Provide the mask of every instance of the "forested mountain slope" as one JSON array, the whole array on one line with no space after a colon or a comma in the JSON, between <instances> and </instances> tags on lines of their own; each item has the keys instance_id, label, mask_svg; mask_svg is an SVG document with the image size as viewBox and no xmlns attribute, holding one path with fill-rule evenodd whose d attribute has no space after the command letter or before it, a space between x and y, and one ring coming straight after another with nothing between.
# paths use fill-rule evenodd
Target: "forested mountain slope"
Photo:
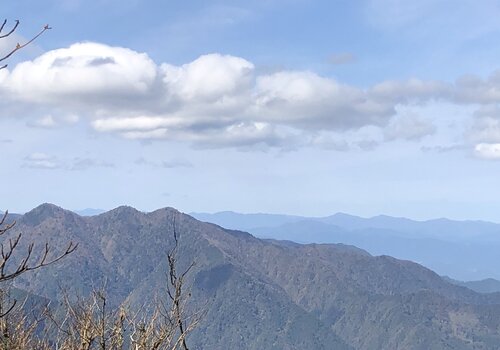
<instances>
[{"instance_id":1,"label":"forested mountain slope","mask_svg":"<svg viewBox=\"0 0 500 350\"><path fill-rule=\"evenodd\" d=\"M498 349L500 342L500 294L480 294L445 281L435 273L417 264L384 256L374 257L362 250L352 246L329 244L315 244L301 245L288 242L258 239L245 232L227 230L213 224L204 223L170 208L144 213L129 207L121 207L97 216L83 217L50 204L44 204L18 218L15 230L24 232L26 244L30 239L39 244L49 241L54 248L62 249L69 240L80 243L79 249L57 265L28 274L16 281L16 286L50 299L60 298L61 288L82 294L88 293L93 288L106 284L112 305L125 304L136 307L153 300L165 290L166 253L173 245L174 226L179 238L179 270L186 267L194 260L196 264L190 275L191 308L195 309L206 308L206 316L189 340L195 349L378 349Z\"/></svg>"}]
</instances>

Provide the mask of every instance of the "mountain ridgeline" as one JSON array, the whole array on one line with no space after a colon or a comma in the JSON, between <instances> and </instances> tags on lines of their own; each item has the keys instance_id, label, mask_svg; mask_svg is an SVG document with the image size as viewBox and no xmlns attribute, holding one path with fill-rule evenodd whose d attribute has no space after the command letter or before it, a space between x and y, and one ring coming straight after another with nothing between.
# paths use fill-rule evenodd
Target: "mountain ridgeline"
<instances>
[{"instance_id":1,"label":"mountain ridgeline","mask_svg":"<svg viewBox=\"0 0 500 350\"><path fill-rule=\"evenodd\" d=\"M13 233L24 232L23 244L33 241L38 247L47 241L56 249L63 249L69 240L80 244L79 248L60 263L25 275L15 281L16 287L51 300L59 299L63 290L84 295L96 287L106 285L111 303L115 305L125 304L131 307L140 307L165 291L166 255L174 243L174 227L179 239L179 270L193 262L197 262L189 276L191 299L190 307L194 309L206 308L205 317L188 339L193 349L414 349L500 349L500 293L481 294L446 281L434 272L415 263L386 256L374 256L354 246L339 244L301 244L285 241L259 239L247 233L223 228L214 224L204 223L169 207L145 214L130 207L121 207L96 216L83 217L50 204L44 204L19 217Z\"/></svg>"},{"instance_id":2,"label":"mountain ridgeline","mask_svg":"<svg viewBox=\"0 0 500 350\"><path fill-rule=\"evenodd\" d=\"M227 228L245 230L260 238L290 240L299 243L341 243L353 245L366 250L374 255L388 255L417 262L440 274L462 281L481 280L489 278L500 280L500 229L500 224L481 221L456 221L445 219L437 219L425 221L419 221L382 215L370 218L366 218L340 213L325 217L306 217L266 214L242 214L231 212L222 212L214 214L192 213L194 217L200 220L217 224Z\"/></svg>"}]
</instances>

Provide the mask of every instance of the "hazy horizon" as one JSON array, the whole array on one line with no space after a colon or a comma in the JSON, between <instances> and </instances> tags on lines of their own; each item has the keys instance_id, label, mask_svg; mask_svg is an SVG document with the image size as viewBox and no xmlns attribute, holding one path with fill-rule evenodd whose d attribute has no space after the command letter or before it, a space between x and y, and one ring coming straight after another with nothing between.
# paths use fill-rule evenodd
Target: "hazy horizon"
<instances>
[{"instance_id":1,"label":"hazy horizon","mask_svg":"<svg viewBox=\"0 0 500 350\"><path fill-rule=\"evenodd\" d=\"M345 215L352 216L364 219L369 219L379 217L389 217L399 219L407 219L418 222L423 222L444 219L444 220L459 221L482 221L500 225L500 222L489 220L485 220L469 218L434 217L422 218L415 218L406 216L388 215L390 214L381 213L369 216L366 216L350 212L340 211L328 213L324 215L308 215L299 213L277 212L266 212L262 211L248 212L243 212L229 209L225 210L209 211L197 211L188 209L184 210L168 204L155 208L149 209L145 209L128 204L121 204L108 208L99 208L90 206L79 208L73 208L65 207L56 203L44 202L32 206L28 210L20 211L13 210L9 208L0 208L0 214L7 210L12 214L18 214L22 215L44 204L50 204L55 205L63 209L77 213L81 213L86 211L107 212L122 207L130 207L143 212L153 212L153 211L165 208L172 208L187 214L207 214L212 215L224 213L231 213L245 215L265 215L288 216L310 218L322 218L337 215Z\"/></svg>"}]
</instances>

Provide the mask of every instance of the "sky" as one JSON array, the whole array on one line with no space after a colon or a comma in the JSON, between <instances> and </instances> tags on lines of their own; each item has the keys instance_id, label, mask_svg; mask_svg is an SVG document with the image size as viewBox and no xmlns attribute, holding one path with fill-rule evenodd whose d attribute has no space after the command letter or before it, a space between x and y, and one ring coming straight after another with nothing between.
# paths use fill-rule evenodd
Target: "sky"
<instances>
[{"instance_id":1,"label":"sky","mask_svg":"<svg viewBox=\"0 0 500 350\"><path fill-rule=\"evenodd\" d=\"M500 221L500 44L500 5L499 1L405 0L279 0L229 1L49 0L41 2L18 0L3 3L2 14L8 21L4 33L19 19L21 23L12 36L0 40L0 54L33 37L46 23L53 27L29 46L13 55L0 73L0 209L21 213L47 201L72 210L91 208L111 209L124 204L146 211L168 206L187 212L215 212L225 210L321 216L341 212L364 216L383 214L418 219L443 218Z\"/></svg>"}]
</instances>

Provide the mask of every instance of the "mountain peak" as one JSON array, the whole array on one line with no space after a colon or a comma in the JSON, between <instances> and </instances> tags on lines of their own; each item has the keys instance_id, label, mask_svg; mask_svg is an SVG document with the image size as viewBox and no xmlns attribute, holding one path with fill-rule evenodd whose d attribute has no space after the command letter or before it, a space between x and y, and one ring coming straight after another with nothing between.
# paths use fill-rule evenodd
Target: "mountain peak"
<instances>
[{"instance_id":1,"label":"mountain peak","mask_svg":"<svg viewBox=\"0 0 500 350\"><path fill-rule=\"evenodd\" d=\"M35 210L50 210L55 212L58 211L65 211L65 209L52 203L45 202L34 208L32 211Z\"/></svg>"},{"instance_id":2,"label":"mountain peak","mask_svg":"<svg viewBox=\"0 0 500 350\"><path fill-rule=\"evenodd\" d=\"M340 218L354 218L359 219L360 217L353 215L342 212L338 212L334 214L329 217Z\"/></svg>"},{"instance_id":3,"label":"mountain peak","mask_svg":"<svg viewBox=\"0 0 500 350\"><path fill-rule=\"evenodd\" d=\"M34 213L40 215L38 214L54 215L52 216L60 214L59 215L67 213L71 213L74 214L74 213L61 207L51 203L44 203L36 207L27 213L26 214Z\"/></svg>"},{"instance_id":4,"label":"mountain peak","mask_svg":"<svg viewBox=\"0 0 500 350\"><path fill-rule=\"evenodd\" d=\"M153 211L146 214L149 216L147 217L154 218L161 220L175 220L175 218L180 216L184 213L182 213L176 209L171 207L165 207Z\"/></svg>"},{"instance_id":5,"label":"mountain peak","mask_svg":"<svg viewBox=\"0 0 500 350\"><path fill-rule=\"evenodd\" d=\"M127 205L123 205L119 206L111 210L116 210L121 211L125 210L140 211L135 208L131 206Z\"/></svg>"},{"instance_id":6,"label":"mountain peak","mask_svg":"<svg viewBox=\"0 0 500 350\"><path fill-rule=\"evenodd\" d=\"M131 215L144 214L143 212L133 207L125 205L123 205L106 212L105 214L116 215Z\"/></svg>"},{"instance_id":7,"label":"mountain peak","mask_svg":"<svg viewBox=\"0 0 500 350\"><path fill-rule=\"evenodd\" d=\"M42 222L48 219L61 217L67 215L76 216L77 214L65 209L51 203L43 203L33 209L22 216L24 222L30 225L37 225Z\"/></svg>"}]
</instances>

